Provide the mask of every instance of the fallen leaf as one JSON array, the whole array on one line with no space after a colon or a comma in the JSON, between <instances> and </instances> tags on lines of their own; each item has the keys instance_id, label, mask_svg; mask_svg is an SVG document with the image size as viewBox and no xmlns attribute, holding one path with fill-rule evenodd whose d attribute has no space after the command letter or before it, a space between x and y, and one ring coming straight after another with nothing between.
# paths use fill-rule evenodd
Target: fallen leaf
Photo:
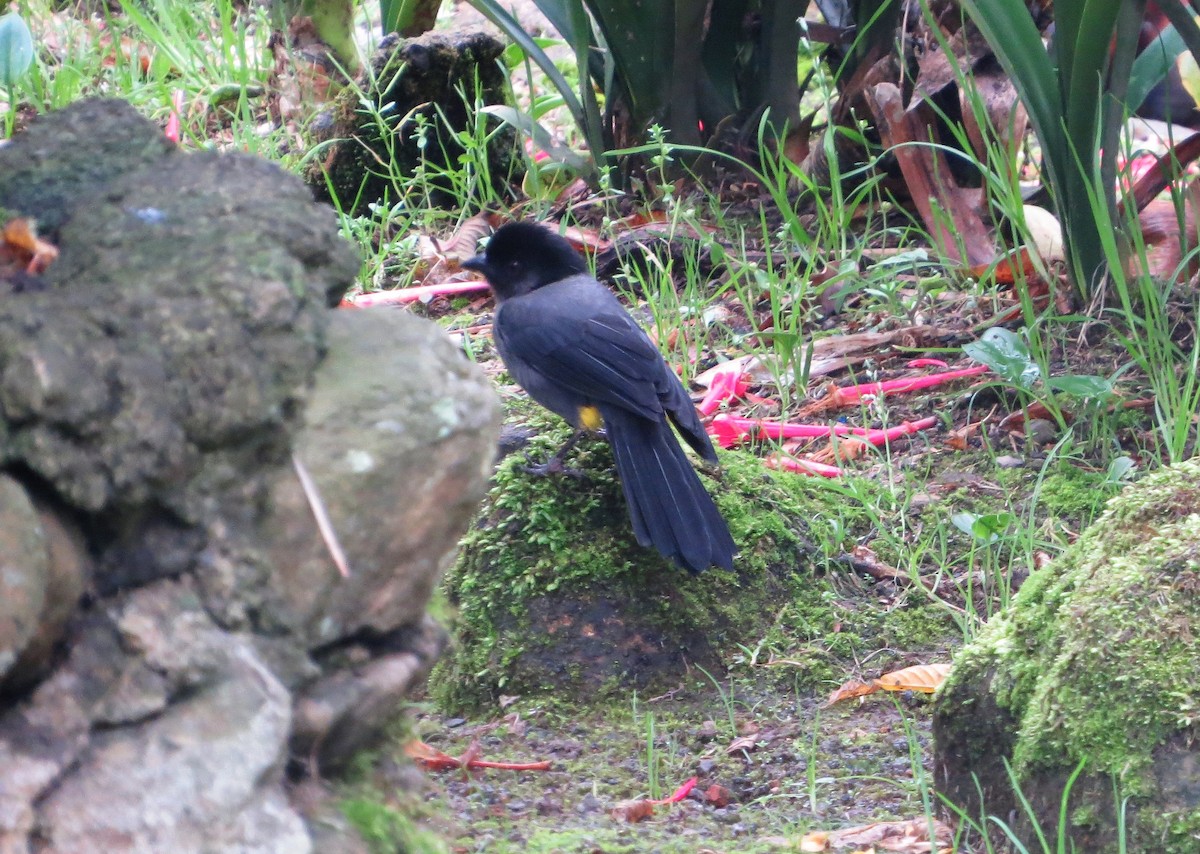
<instances>
[{"instance_id":1,"label":"fallen leaf","mask_svg":"<svg viewBox=\"0 0 1200 854\"><path fill-rule=\"evenodd\" d=\"M877 579L909 579L909 574L882 562L868 545L857 545L847 555L850 565L854 570L866 573Z\"/></svg>"},{"instance_id":2,"label":"fallen leaf","mask_svg":"<svg viewBox=\"0 0 1200 854\"><path fill-rule=\"evenodd\" d=\"M725 749L726 754L732 754L741 751L749 752L757 749L758 744L756 736L739 736L732 741Z\"/></svg>"},{"instance_id":3,"label":"fallen leaf","mask_svg":"<svg viewBox=\"0 0 1200 854\"><path fill-rule=\"evenodd\" d=\"M844 683L830 695L825 704L828 707L842 701L875 693L879 689L872 683L865 683L855 680L851 680Z\"/></svg>"},{"instance_id":4,"label":"fallen leaf","mask_svg":"<svg viewBox=\"0 0 1200 854\"><path fill-rule=\"evenodd\" d=\"M723 808L733 801L730 791L716 784L712 784L704 791L704 802L718 808Z\"/></svg>"},{"instance_id":5,"label":"fallen leaf","mask_svg":"<svg viewBox=\"0 0 1200 854\"><path fill-rule=\"evenodd\" d=\"M828 834L828 850L872 848L877 851L900 852L904 854L927 854L936 850L939 854L944 851L949 854L954 832L943 822L922 817L906 821L880 822L835 831ZM932 824L935 839L929 840L929 832Z\"/></svg>"},{"instance_id":6,"label":"fallen leaf","mask_svg":"<svg viewBox=\"0 0 1200 854\"><path fill-rule=\"evenodd\" d=\"M630 823L636 823L652 816L654 811L654 802L646 799L633 799L619 802L610 809L609 814L613 819Z\"/></svg>"},{"instance_id":7,"label":"fallen leaf","mask_svg":"<svg viewBox=\"0 0 1200 854\"><path fill-rule=\"evenodd\" d=\"M0 267L10 264L18 265L25 273L37 275L45 271L58 257L58 251L55 246L38 238L32 221L23 217L16 217L5 223L0 234Z\"/></svg>"},{"instance_id":8,"label":"fallen leaf","mask_svg":"<svg viewBox=\"0 0 1200 854\"><path fill-rule=\"evenodd\" d=\"M945 680L951 669L951 665L946 663L927 665L916 665L882 675L874 681L878 687L890 691L898 691L911 690L926 693L933 693L940 684Z\"/></svg>"}]
</instances>

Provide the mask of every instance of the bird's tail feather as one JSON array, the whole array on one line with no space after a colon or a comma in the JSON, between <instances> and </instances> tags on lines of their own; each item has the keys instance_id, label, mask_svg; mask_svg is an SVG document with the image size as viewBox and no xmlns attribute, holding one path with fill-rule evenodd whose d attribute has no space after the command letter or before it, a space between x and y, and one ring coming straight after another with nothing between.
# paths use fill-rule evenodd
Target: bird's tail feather
<instances>
[{"instance_id":1,"label":"bird's tail feather","mask_svg":"<svg viewBox=\"0 0 1200 854\"><path fill-rule=\"evenodd\" d=\"M613 451L636 538L641 545L654 547L661 553L695 574L712 565L732 569L735 546L724 519L705 489L670 427L664 422L651 421L621 410L603 412L605 427Z\"/></svg>"}]
</instances>

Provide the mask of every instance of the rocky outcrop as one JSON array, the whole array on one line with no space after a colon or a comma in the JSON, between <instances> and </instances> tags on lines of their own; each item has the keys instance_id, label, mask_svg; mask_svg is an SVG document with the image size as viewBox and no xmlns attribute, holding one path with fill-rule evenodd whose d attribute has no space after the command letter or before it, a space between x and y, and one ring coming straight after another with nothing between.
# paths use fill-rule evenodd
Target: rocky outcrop
<instances>
[{"instance_id":1,"label":"rocky outcrop","mask_svg":"<svg viewBox=\"0 0 1200 854\"><path fill-rule=\"evenodd\" d=\"M303 807L287 799L286 774L334 769L377 733L437 656L443 635L424 615L425 602L485 488L499 418L490 387L435 326L407 315L330 311L359 268L330 211L313 204L302 182L269 164L243 155L183 154L163 143L157 129L119 102L89 101L40 119L0 152L0 207L49 223L61 255L41 279L19 274L0 303L0 793L0 852L315 851ZM313 514L326 515L351 571L342 578ZM364 850L349 832L334 841L324 825L322 850Z\"/></svg>"},{"instance_id":2,"label":"rocky outcrop","mask_svg":"<svg viewBox=\"0 0 1200 854\"><path fill-rule=\"evenodd\" d=\"M1111 501L1106 511L1061 557L1026 581L1004 615L996 618L956 658L952 674L939 693L933 723L938 789L969 816L998 815L1031 848L1037 844L1036 824L1049 840L1061 830L1075 850L1092 852L1149 851L1176 854L1195 851L1200 822L1196 725L1200 696L1194 677L1200 642L1200 460L1153 473Z\"/></svg>"}]
</instances>

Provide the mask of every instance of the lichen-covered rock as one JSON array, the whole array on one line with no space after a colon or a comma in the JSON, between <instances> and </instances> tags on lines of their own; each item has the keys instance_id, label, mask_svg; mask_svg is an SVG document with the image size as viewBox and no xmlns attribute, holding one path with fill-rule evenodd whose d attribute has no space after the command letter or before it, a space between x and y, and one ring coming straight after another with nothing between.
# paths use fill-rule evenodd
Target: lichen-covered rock
<instances>
[{"instance_id":1,"label":"lichen-covered rock","mask_svg":"<svg viewBox=\"0 0 1200 854\"><path fill-rule=\"evenodd\" d=\"M0 475L0 685L36 634L46 598L46 590L49 584L49 560L44 539L34 505L21 485L8 476Z\"/></svg>"},{"instance_id":2,"label":"lichen-covered rock","mask_svg":"<svg viewBox=\"0 0 1200 854\"><path fill-rule=\"evenodd\" d=\"M52 120L37 119L9 145L0 148L0 207L35 216L40 235L54 239L81 196L94 191L120 175L137 170L170 154L175 148L158 127L144 118L128 103L103 99L88 99L56 112Z\"/></svg>"},{"instance_id":3,"label":"lichen-covered rock","mask_svg":"<svg viewBox=\"0 0 1200 854\"><path fill-rule=\"evenodd\" d=\"M1035 841L1033 829L1013 790L1016 784L1050 839L1056 831L1067 782L1078 767L1083 769L1069 791L1066 832L1077 850L1090 852L1149 851L1176 854L1195 851L1200 824L1200 760L1195 733L1200 694L1195 678L1200 640L1200 460L1153 473L1111 501L1107 510L1061 558L1026 581L1006 614L996 618L956 658L953 673L940 692L935 709L936 774L940 790L973 817L985 812L1008 820L1028 845ZM1118 849L1117 814L1127 797L1125 849Z\"/></svg>"},{"instance_id":4,"label":"lichen-covered rock","mask_svg":"<svg viewBox=\"0 0 1200 854\"><path fill-rule=\"evenodd\" d=\"M323 822L321 804L291 805L284 779L295 744L302 747L299 774L337 766L382 728L439 651L443 634L424 617L425 602L484 489L495 437L496 405L487 381L432 324L415 318L330 312L360 266L330 210L314 204L301 180L244 154L185 153L146 140L158 131L117 102L87 102L44 117L1 150L2 202L26 217L52 210L60 255L42 278L25 275L0 300L0 462L13 480L0 479L0 515L7 509L0 568L0 852L364 851L362 840L342 824L323 825L317 850L304 817ZM313 506L324 508L346 548L353 574L342 580L318 534ZM54 151L56 137L100 159L123 149L116 137L128 125L128 156L76 170L79 151ZM319 495L305 499L296 482L294 459L313 475ZM94 146L80 130L90 122L98 128Z\"/></svg>"},{"instance_id":5,"label":"lichen-covered rock","mask_svg":"<svg viewBox=\"0 0 1200 854\"><path fill-rule=\"evenodd\" d=\"M296 452L328 507L331 522L351 568L348 580L338 576L294 471L286 470L273 486L265 534L276 576L271 584L283 594L275 614L286 615L311 648L322 647L336 639L360 635L378 636L398 626L418 626L433 587L453 555L457 540L476 513L491 471L499 414L494 391L476 367L459 353L437 326L405 312L355 310L337 313L330 330L330 354L321 366Z\"/></svg>"},{"instance_id":6,"label":"lichen-covered rock","mask_svg":"<svg viewBox=\"0 0 1200 854\"><path fill-rule=\"evenodd\" d=\"M108 611L124 653L124 666L98 709L97 719L108 726L94 736L72 773L39 804L39 831L51 850L67 852L136 852L237 850L301 854L312 849L302 821L288 804L280 786L290 721L290 697L245 639L223 631L199 609L198 599L182 585L165 582L140 589Z\"/></svg>"},{"instance_id":7,"label":"lichen-covered rock","mask_svg":"<svg viewBox=\"0 0 1200 854\"><path fill-rule=\"evenodd\" d=\"M364 91L349 86L335 99L332 118L320 135L328 141L323 157L313 160L306 177L316 194L336 200L342 209L362 214L368 205L390 198L392 202L412 189L421 194L421 203L456 204L461 195L446 184L444 173L458 171L458 158L466 152L459 134L474 134L477 123L488 122L494 125L475 135L487 149L467 155L487 160L487 171L480 170L479 179L489 181L494 192L503 194L511 182L516 131L477 111L477 105L507 104L507 80L498 62L505 46L494 34L478 29L428 32L411 40L392 34L383 39L371 60ZM364 97L374 105L374 112L363 108Z\"/></svg>"}]
</instances>

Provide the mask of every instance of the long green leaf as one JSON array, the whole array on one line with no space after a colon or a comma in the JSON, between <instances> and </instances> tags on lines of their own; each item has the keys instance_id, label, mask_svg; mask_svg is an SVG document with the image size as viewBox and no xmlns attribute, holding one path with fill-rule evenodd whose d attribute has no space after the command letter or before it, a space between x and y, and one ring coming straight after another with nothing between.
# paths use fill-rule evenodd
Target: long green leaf
<instances>
[{"instance_id":1,"label":"long green leaf","mask_svg":"<svg viewBox=\"0 0 1200 854\"><path fill-rule=\"evenodd\" d=\"M1080 294L1086 297L1106 268L1099 235L1101 217L1094 200L1111 213L1114 203L1113 186L1097 186L1096 159L1102 140L1111 136L1112 124L1120 119L1117 110L1102 110L1105 79L1109 69L1109 51L1118 16L1131 14L1145 0L1060 0L1055 4L1056 32L1051 52L1047 53L1031 17L1021 0L963 0L963 4L989 43L1022 98L1042 145L1044 173L1055 197L1071 263L1071 273ZM1121 72L1127 74L1132 55L1121 54Z\"/></svg>"},{"instance_id":2,"label":"long green leaf","mask_svg":"<svg viewBox=\"0 0 1200 854\"><path fill-rule=\"evenodd\" d=\"M616 73L616 82L626 98L630 112L632 126L639 131L652 122L665 120L665 109L669 99L676 33L676 3L705 5L705 0L589 0L588 6L608 48L612 55ZM702 31L694 34L698 43L703 35Z\"/></svg>"},{"instance_id":3,"label":"long green leaf","mask_svg":"<svg viewBox=\"0 0 1200 854\"><path fill-rule=\"evenodd\" d=\"M591 134L600 140L601 149L593 150L593 156L599 161L612 146L611 136L606 125L602 120L594 89L591 83L591 74L594 66L598 65L602 72L606 70L608 64L602 61L598 63L592 61L595 37L586 11L581 0L569 0L570 43L576 59L578 76L580 81L580 94L586 121Z\"/></svg>"},{"instance_id":4,"label":"long green leaf","mask_svg":"<svg viewBox=\"0 0 1200 854\"><path fill-rule=\"evenodd\" d=\"M1191 8L1178 0L1159 0L1158 4L1160 9L1185 43L1189 51L1200 61L1200 26L1196 22Z\"/></svg>"},{"instance_id":5,"label":"long green leaf","mask_svg":"<svg viewBox=\"0 0 1200 854\"><path fill-rule=\"evenodd\" d=\"M1101 104L1100 152L1100 187L1108 189L1104 200L1107 205L1110 221L1117 222L1116 189L1116 166L1121 133L1129 111L1126 107L1132 70L1137 52L1138 33L1146 11L1146 0L1132 0L1121 5L1114 23L1114 40L1107 77L1109 82L1107 93Z\"/></svg>"},{"instance_id":6,"label":"long green leaf","mask_svg":"<svg viewBox=\"0 0 1200 854\"><path fill-rule=\"evenodd\" d=\"M1137 110L1144 102L1155 86L1165 79L1176 58L1187 48L1183 40L1173 25L1163 30L1136 58L1132 67L1126 103L1130 112Z\"/></svg>"},{"instance_id":7,"label":"long green leaf","mask_svg":"<svg viewBox=\"0 0 1200 854\"><path fill-rule=\"evenodd\" d=\"M581 173L589 170L591 166L588 160L565 146L556 144L550 133L530 116L506 105L489 105L481 108L480 112L493 116L511 125L529 137L539 149L545 152L555 161L561 163Z\"/></svg>"},{"instance_id":8,"label":"long green leaf","mask_svg":"<svg viewBox=\"0 0 1200 854\"><path fill-rule=\"evenodd\" d=\"M471 5L491 21L524 50L529 57L540 67L563 98L566 106L587 142L595 158L601 156L605 150L599 127L589 125L587 113L574 93L574 89L531 35L527 33L510 13L501 6L498 0L471 0Z\"/></svg>"}]
</instances>

